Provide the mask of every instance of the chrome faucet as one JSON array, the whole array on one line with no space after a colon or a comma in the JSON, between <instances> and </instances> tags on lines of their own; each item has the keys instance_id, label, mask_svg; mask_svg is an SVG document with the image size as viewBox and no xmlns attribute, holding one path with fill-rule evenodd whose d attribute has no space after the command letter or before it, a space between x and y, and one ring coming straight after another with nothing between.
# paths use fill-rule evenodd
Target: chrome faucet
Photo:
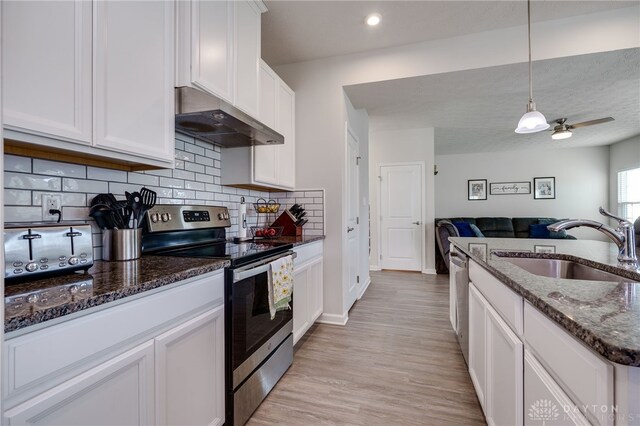
<instances>
[{"instance_id":1,"label":"chrome faucet","mask_svg":"<svg viewBox=\"0 0 640 426\"><path fill-rule=\"evenodd\" d=\"M546 227L551 231L556 232L581 226L590 227L602 232L614 241L619 249L619 253L617 258L620 266L629 269L638 269L638 260L636 254L635 236L634 225L630 221L614 215L606 211L601 207L599 209L600 214L618 221L618 227L615 229L602 223L591 220L569 219L557 222Z\"/></svg>"}]
</instances>

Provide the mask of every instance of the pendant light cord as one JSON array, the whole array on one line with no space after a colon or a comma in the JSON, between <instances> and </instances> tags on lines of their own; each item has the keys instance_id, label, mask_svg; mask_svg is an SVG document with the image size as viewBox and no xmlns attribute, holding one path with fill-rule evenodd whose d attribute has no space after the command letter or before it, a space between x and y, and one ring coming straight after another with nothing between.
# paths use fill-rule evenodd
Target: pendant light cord
<instances>
[{"instance_id":1,"label":"pendant light cord","mask_svg":"<svg viewBox=\"0 0 640 426\"><path fill-rule=\"evenodd\" d=\"M529 103L533 102L532 95L532 66L531 43L531 28L530 5L530 0L527 0L527 4L528 10L527 9L528 19L528 42L529 76Z\"/></svg>"}]
</instances>

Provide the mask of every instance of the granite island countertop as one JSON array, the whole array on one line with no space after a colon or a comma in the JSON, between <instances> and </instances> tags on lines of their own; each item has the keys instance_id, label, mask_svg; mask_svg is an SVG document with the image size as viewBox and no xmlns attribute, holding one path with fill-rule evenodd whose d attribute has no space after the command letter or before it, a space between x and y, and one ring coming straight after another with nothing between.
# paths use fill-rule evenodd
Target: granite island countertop
<instances>
[{"instance_id":1,"label":"granite island countertop","mask_svg":"<svg viewBox=\"0 0 640 426\"><path fill-rule=\"evenodd\" d=\"M567 331L582 341L593 350L613 362L631 366L640 366L640 282L640 272L625 270L617 267L617 246L612 243L588 240L551 240L492 238L467 238L455 237L449 239L453 244L510 288L522 296L545 315ZM551 278L531 274L496 255L509 251L509 256L557 258L571 260L629 278L628 282L616 283L612 282Z\"/></svg>"},{"instance_id":2,"label":"granite island countertop","mask_svg":"<svg viewBox=\"0 0 640 426\"><path fill-rule=\"evenodd\" d=\"M14 284L5 284L5 333L12 332L31 326L113 302L180 281L198 276L221 269L229 265L229 261L217 259L203 259L145 255L138 260L122 262L114 262L96 261L87 273L75 273ZM38 294L38 301L29 301L29 295ZM69 289L70 285L75 285L75 292L72 298Z\"/></svg>"},{"instance_id":3,"label":"granite island countertop","mask_svg":"<svg viewBox=\"0 0 640 426\"><path fill-rule=\"evenodd\" d=\"M324 235L320 236L297 236L299 237L291 236L283 236L268 240L268 242L277 243L284 243L291 244L295 247L326 239ZM261 241L264 242L264 240Z\"/></svg>"}]
</instances>

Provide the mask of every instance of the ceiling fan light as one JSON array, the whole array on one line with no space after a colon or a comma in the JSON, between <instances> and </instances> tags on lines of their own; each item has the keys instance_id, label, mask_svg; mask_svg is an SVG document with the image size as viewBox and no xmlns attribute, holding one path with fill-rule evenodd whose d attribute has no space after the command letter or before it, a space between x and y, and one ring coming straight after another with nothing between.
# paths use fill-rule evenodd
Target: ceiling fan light
<instances>
[{"instance_id":1,"label":"ceiling fan light","mask_svg":"<svg viewBox=\"0 0 640 426\"><path fill-rule=\"evenodd\" d=\"M559 140L566 139L570 138L572 136L572 132L570 130L566 129L560 129L553 132L551 137L555 140Z\"/></svg>"},{"instance_id":2,"label":"ceiling fan light","mask_svg":"<svg viewBox=\"0 0 640 426\"><path fill-rule=\"evenodd\" d=\"M518 126L515 130L516 133L522 134L533 133L545 130L549 128L550 126L547 121L543 114L533 109L524 114L520 120Z\"/></svg>"}]
</instances>

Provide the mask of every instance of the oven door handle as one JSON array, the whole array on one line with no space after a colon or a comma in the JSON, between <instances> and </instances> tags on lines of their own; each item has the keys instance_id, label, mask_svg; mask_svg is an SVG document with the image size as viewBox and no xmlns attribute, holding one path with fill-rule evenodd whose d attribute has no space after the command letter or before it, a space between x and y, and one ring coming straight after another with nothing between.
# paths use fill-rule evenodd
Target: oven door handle
<instances>
[{"instance_id":1,"label":"oven door handle","mask_svg":"<svg viewBox=\"0 0 640 426\"><path fill-rule=\"evenodd\" d=\"M243 280L260 274L269 271L270 263L280 258L291 255L294 260L298 255L294 252L288 252L283 255L274 256L269 258L249 265L234 271L233 274L233 282L235 283Z\"/></svg>"}]
</instances>

